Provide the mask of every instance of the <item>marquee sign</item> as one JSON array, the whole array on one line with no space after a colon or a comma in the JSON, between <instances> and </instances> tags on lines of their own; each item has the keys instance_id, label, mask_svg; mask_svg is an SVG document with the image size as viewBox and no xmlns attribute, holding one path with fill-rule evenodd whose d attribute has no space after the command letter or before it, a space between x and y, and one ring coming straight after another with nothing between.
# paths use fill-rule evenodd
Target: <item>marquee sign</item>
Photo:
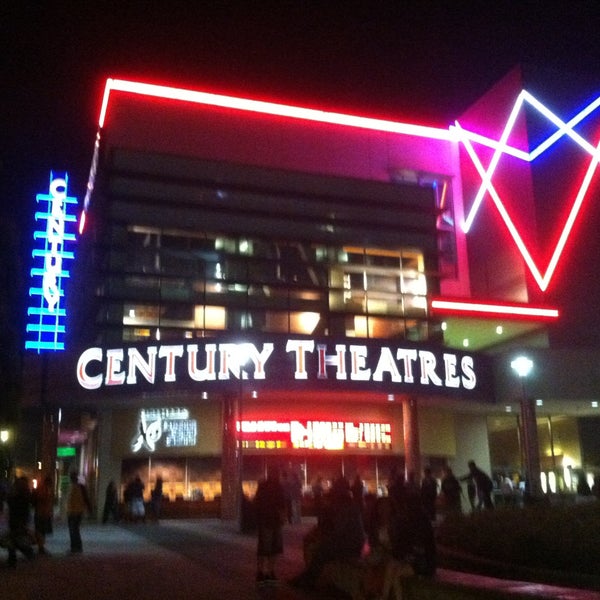
<instances>
[{"instance_id":1,"label":"marquee sign","mask_svg":"<svg viewBox=\"0 0 600 600\"><path fill-rule=\"evenodd\" d=\"M238 342L211 339L204 343L138 346L111 348L92 347L83 351L77 360L76 373L78 385L87 390L131 390L137 387L146 389L159 386L186 387L202 384L202 390L225 387L251 381L253 386L268 385L284 385L298 389L314 383L322 387L350 387L356 389L376 389L378 383L391 393L395 391L455 391L463 394L476 391L481 393L490 377L488 364L483 356L444 349L368 340L363 343L339 343L329 340L278 337L272 336L262 340Z\"/></svg>"},{"instance_id":2,"label":"marquee sign","mask_svg":"<svg viewBox=\"0 0 600 600\"><path fill-rule=\"evenodd\" d=\"M350 422L346 421L304 420L279 421L271 420L244 420L236 424L239 438L242 442L242 446L247 449L306 449L310 450L391 449L391 427L390 423Z\"/></svg>"},{"instance_id":3,"label":"marquee sign","mask_svg":"<svg viewBox=\"0 0 600 600\"><path fill-rule=\"evenodd\" d=\"M77 198L68 196L68 175L59 178L50 173L49 194L37 194L36 199L39 209L35 214L35 219L39 226L33 235L34 247L32 253L34 265L30 272L32 284L29 290L31 301L28 311L25 348L39 352L64 350L64 345L66 313L63 280L69 277L68 261L74 260L74 253L67 248L75 241L76 216L74 210L77 204Z\"/></svg>"}]
</instances>

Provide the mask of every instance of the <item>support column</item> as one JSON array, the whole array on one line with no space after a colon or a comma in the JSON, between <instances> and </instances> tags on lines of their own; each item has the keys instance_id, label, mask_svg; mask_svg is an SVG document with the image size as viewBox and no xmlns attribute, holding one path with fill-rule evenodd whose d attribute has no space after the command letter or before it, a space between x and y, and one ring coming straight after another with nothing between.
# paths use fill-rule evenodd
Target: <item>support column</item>
<instances>
[{"instance_id":1,"label":"support column","mask_svg":"<svg viewBox=\"0 0 600 600\"><path fill-rule=\"evenodd\" d=\"M44 406L43 412L41 450L41 465L42 471L40 475L42 479L48 476L52 478L54 484L56 480L56 469L58 437L58 411L48 406Z\"/></svg>"},{"instance_id":2,"label":"support column","mask_svg":"<svg viewBox=\"0 0 600 600\"><path fill-rule=\"evenodd\" d=\"M420 444L419 436L418 415L417 398L411 397L402 401L403 415L403 426L405 457L405 475L408 480L408 473L414 473L418 481L420 481L421 467Z\"/></svg>"},{"instance_id":3,"label":"support column","mask_svg":"<svg viewBox=\"0 0 600 600\"><path fill-rule=\"evenodd\" d=\"M539 450L535 401L524 394L521 400L521 415L522 437L525 460L525 465L527 478L526 483L526 492L530 498L537 498L541 496L541 468Z\"/></svg>"},{"instance_id":4,"label":"support column","mask_svg":"<svg viewBox=\"0 0 600 600\"><path fill-rule=\"evenodd\" d=\"M221 518L225 520L241 520L241 451L236 430L236 423L239 413L239 398L231 394L225 394L223 401L223 414L222 418L223 430L221 473Z\"/></svg>"}]
</instances>

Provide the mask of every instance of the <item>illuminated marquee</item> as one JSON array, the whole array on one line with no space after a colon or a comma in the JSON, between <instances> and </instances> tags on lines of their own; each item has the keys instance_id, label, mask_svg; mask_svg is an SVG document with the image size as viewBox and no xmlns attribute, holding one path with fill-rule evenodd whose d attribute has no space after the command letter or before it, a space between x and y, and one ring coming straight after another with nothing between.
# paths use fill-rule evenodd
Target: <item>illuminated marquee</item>
<instances>
[{"instance_id":1,"label":"illuminated marquee","mask_svg":"<svg viewBox=\"0 0 600 600\"><path fill-rule=\"evenodd\" d=\"M279 449L340 450L357 449L391 449L391 425L387 423L379 423L314 420L293 420L284 422L272 420L244 420L236 424L239 438L242 442L244 448L273 450Z\"/></svg>"},{"instance_id":2,"label":"illuminated marquee","mask_svg":"<svg viewBox=\"0 0 600 600\"><path fill-rule=\"evenodd\" d=\"M85 350L79 357L76 372L79 385L89 390L118 386L136 386L139 380L152 385L159 382L172 383L184 379L202 383L233 380L293 379L297 381L334 379L338 381L361 382L385 382L472 391L477 385L474 357L470 355L451 352L434 352L429 350L392 345L335 344L331 349L327 344L305 339L288 339L285 344L263 343L258 347L252 343L216 343L149 346L142 350L136 347L107 349L96 347Z\"/></svg>"},{"instance_id":3,"label":"illuminated marquee","mask_svg":"<svg viewBox=\"0 0 600 600\"><path fill-rule=\"evenodd\" d=\"M64 304L65 294L62 281L70 276L66 263L74 258L74 253L68 249L69 244L75 243L76 237L72 231L76 226L76 217L72 212L77 204L77 198L68 196L68 174L63 178L56 178L50 173L49 194L37 194L36 201L41 209L35 212L35 220L40 226L33 234L35 246L32 252L34 266L30 271L32 282L29 292L32 302L28 309L27 336L25 347L38 352L64 350L66 311Z\"/></svg>"},{"instance_id":4,"label":"illuminated marquee","mask_svg":"<svg viewBox=\"0 0 600 600\"><path fill-rule=\"evenodd\" d=\"M159 408L155 409L144 409L140 411L137 433L131 445L131 450L135 453L143 449L154 452L160 441L165 448L171 448L195 446L197 439L197 421L189 418L189 411L184 408Z\"/></svg>"}]
</instances>

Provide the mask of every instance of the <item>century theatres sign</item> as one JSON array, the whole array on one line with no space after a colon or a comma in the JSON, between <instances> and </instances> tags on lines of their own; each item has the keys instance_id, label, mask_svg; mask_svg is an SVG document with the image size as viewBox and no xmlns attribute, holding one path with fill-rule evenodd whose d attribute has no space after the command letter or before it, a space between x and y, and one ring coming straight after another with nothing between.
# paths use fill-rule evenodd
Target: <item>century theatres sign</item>
<instances>
[{"instance_id":1,"label":"century theatres sign","mask_svg":"<svg viewBox=\"0 0 600 600\"><path fill-rule=\"evenodd\" d=\"M77 198L68 195L68 175L57 177L50 173L49 194L37 194L36 199L38 209L35 213L35 219L38 226L33 235L34 243L32 254L34 263L31 269L30 305L28 309L25 348L39 353L47 351L61 351L65 349L66 320L65 292L64 283L70 277L69 264L74 258L74 253L70 248L76 241L75 231Z\"/></svg>"},{"instance_id":2,"label":"century theatres sign","mask_svg":"<svg viewBox=\"0 0 600 600\"><path fill-rule=\"evenodd\" d=\"M204 343L168 344L111 348L91 347L79 354L76 370L78 385L87 390L124 388L131 390L137 386L152 387L162 385L188 386L200 384L205 388L236 382L252 381L253 385L260 384L277 386L292 385L296 388L312 384L339 387L343 385L358 388L368 389L383 384L391 393L396 388L427 388L431 390L471 392L478 388L481 379L488 379L486 359L476 354L461 353L444 348L432 348L416 345L390 343L388 339L376 343L370 340L344 340L343 344L335 340L272 337L247 341L219 340L211 339Z\"/></svg>"}]
</instances>

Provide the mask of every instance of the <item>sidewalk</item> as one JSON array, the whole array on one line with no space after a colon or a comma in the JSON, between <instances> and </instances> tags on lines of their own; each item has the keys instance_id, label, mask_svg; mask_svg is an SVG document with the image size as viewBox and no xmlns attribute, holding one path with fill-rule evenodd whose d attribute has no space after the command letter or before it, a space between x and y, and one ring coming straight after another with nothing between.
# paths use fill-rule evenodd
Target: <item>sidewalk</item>
<instances>
[{"instance_id":1,"label":"sidewalk","mask_svg":"<svg viewBox=\"0 0 600 600\"><path fill-rule=\"evenodd\" d=\"M256 567L255 558L256 541L254 536L240 534L236 524L215 519L165 520L159 524L119 525L87 523L82 527L84 554L68 555L68 532L65 523L57 523L54 534L48 539L49 556L37 557L30 562L21 557L15 570L0 565L0 598L10 600L155 600L239 600L265 598L276 600L325 600L328 595L302 592L282 583L257 590L254 579ZM437 579L441 584L476 586L490 592L502 590L512 593L517 597L550 598L565 600L600 600L600 593L477 576L440 569ZM313 524L313 520L306 520L300 525L285 527L285 553L280 562L278 575L284 582L302 569L302 536Z\"/></svg>"},{"instance_id":2,"label":"sidewalk","mask_svg":"<svg viewBox=\"0 0 600 600\"><path fill-rule=\"evenodd\" d=\"M28 561L20 555L16 569L10 569L4 564L5 552L0 550L0 598L8 600L133 600L248 599L268 597L278 600L307 600L307 595L282 583L259 593L255 584L256 562L256 541L254 536L239 534L237 524L214 519L196 520L168 520L159 524L121 525L86 523L81 527L84 551L81 555L69 555L68 531L65 523L56 523L54 534L47 539L48 554ZM284 580L298 573L302 565L300 539L312 523L307 523L293 527L285 527L285 554L280 563L279 576Z\"/></svg>"}]
</instances>

